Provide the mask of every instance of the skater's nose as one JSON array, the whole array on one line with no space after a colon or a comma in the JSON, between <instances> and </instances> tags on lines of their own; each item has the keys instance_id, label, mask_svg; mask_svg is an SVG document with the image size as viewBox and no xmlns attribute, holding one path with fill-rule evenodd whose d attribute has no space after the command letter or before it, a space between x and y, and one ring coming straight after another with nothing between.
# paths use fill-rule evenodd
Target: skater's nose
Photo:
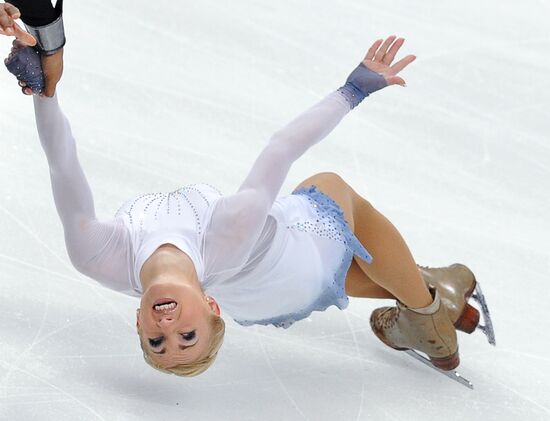
<instances>
[{"instance_id":1,"label":"skater's nose","mask_svg":"<svg viewBox=\"0 0 550 421\"><path fill-rule=\"evenodd\" d=\"M174 320L173 316L169 315L162 315L157 322L157 325L162 328L162 327L166 327L171 325L172 324Z\"/></svg>"}]
</instances>

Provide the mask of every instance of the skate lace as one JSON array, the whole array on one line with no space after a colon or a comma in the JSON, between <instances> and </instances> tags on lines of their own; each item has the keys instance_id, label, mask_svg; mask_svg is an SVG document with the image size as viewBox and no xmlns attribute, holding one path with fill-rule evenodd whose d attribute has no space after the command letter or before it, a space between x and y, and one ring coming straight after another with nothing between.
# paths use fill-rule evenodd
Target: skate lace
<instances>
[{"instance_id":1,"label":"skate lace","mask_svg":"<svg viewBox=\"0 0 550 421\"><path fill-rule=\"evenodd\" d=\"M399 307L390 307L382 312L379 316L378 321L380 326L384 329L388 329L393 328L399 317L400 309Z\"/></svg>"}]
</instances>

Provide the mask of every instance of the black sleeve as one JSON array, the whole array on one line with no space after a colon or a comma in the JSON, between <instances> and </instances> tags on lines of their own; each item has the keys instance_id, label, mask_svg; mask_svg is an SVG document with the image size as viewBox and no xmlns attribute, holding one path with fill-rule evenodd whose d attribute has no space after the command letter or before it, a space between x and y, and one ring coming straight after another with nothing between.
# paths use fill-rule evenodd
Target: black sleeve
<instances>
[{"instance_id":1,"label":"black sleeve","mask_svg":"<svg viewBox=\"0 0 550 421\"><path fill-rule=\"evenodd\" d=\"M62 4L63 0L58 0L54 9L50 0L8 0L8 2L12 4L20 10L21 14L21 18L25 24L35 27L47 25L57 19L62 12Z\"/></svg>"}]
</instances>

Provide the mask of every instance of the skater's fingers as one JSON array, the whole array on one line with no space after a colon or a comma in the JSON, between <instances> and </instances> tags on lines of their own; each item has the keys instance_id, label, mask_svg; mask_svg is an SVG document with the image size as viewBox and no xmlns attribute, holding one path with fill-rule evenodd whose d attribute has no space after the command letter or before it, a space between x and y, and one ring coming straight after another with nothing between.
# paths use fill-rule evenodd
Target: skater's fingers
<instances>
[{"instance_id":1,"label":"skater's fingers","mask_svg":"<svg viewBox=\"0 0 550 421\"><path fill-rule=\"evenodd\" d=\"M395 56L405 41L404 38L398 38L392 45L388 51L385 55L382 60L383 63L387 65L391 65L392 61L394 60Z\"/></svg>"},{"instance_id":2,"label":"skater's fingers","mask_svg":"<svg viewBox=\"0 0 550 421\"><path fill-rule=\"evenodd\" d=\"M416 59L416 55L409 55L400 60L390 67L392 71L393 74L397 74Z\"/></svg>"},{"instance_id":3,"label":"skater's fingers","mask_svg":"<svg viewBox=\"0 0 550 421\"><path fill-rule=\"evenodd\" d=\"M384 42L375 55L374 61L378 61L381 62L384 56L387 52L389 48L396 38L396 36L394 35L390 35Z\"/></svg>"},{"instance_id":4,"label":"skater's fingers","mask_svg":"<svg viewBox=\"0 0 550 421\"><path fill-rule=\"evenodd\" d=\"M12 27L13 26L8 24L4 25L0 22L0 35L13 36L14 34L14 32Z\"/></svg>"},{"instance_id":5,"label":"skater's fingers","mask_svg":"<svg viewBox=\"0 0 550 421\"><path fill-rule=\"evenodd\" d=\"M18 24L14 22L11 26L8 26L5 30L0 27L0 35L15 36L19 40L26 46L35 46L37 42L35 38L30 34L23 30Z\"/></svg>"},{"instance_id":6,"label":"skater's fingers","mask_svg":"<svg viewBox=\"0 0 550 421\"><path fill-rule=\"evenodd\" d=\"M4 5L0 5L0 30L5 31L13 25L13 20L6 12L2 6ZM4 31L3 34L7 34Z\"/></svg>"},{"instance_id":7,"label":"skater's fingers","mask_svg":"<svg viewBox=\"0 0 550 421\"><path fill-rule=\"evenodd\" d=\"M32 46L36 45L36 39L31 35L26 32L20 28L14 20L20 18L21 15L18 9L14 6L8 3L2 3L0 6L0 34L10 36L15 36L27 45Z\"/></svg>"},{"instance_id":8,"label":"skater's fingers","mask_svg":"<svg viewBox=\"0 0 550 421\"><path fill-rule=\"evenodd\" d=\"M8 56L4 59L4 63L6 66L10 63L14 56L17 50L15 47L12 47L12 48Z\"/></svg>"},{"instance_id":9,"label":"skater's fingers","mask_svg":"<svg viewBox=\"0 0 550 421\"><path fill-rule=\"evenodd\" d=\"M386 79L388 86L393 85L399 85L403 87L407 86L406 85L405 80L398 76L387 76Z\"/></svg>"},{"instance_id":10,"label":"skater's fingers","mask_svg":"<svg viewBox=\"0 0 550 421\"><path fill-rule=\"evenodd\" d=\"M0 33L4 35L13 36L14 34L13 30L14 20L19 18L20 14L18 9L12 5L7 3L2 3L4 4L0 4Z\"/></svg>"},{"instance_id":11,"label":"skater's fingers","mask_svg":"<svg viewBox=\"0 0 550 421\"><path fill-rule=\"evenodd\" d=\"M18 51L26 47L27 46L20 41L16 39L15 39L12 44L12 47L10 52L9 59L11 59L14 55L18 53Z\"/></svg>"},{"instance_id":12,"label":"skater's fingers","mask_svg":"<svg viewBox=\"0 0 550 421\"><path fill-rule=\"evenodd\" d=\"M13 19L19 19L21 15L19 9L11 4L9 3L4 3L3 8L9 16Z\"/></svg>"},{"instance_id":13,"label":"skater's fingers","mask_svg":"<svg viewBox=\"0 0 550 421\"><path fill-rule=\"evenodd\" d=\"M14 56L22 49L28 47L20 41L16 39L12 42L12 47L8 56L4 61L5 66L6 64L7 66L9 62L13 60Z\"/></svg>"},{"instance_id":14,"label":"skater's fingers","mask_svg":"<svg viewBox=\"0 0 550 421\"><path fill-rule=\"evenodd\" d=\"M28 46L35 46L37 42L35 38L30 34L25 31L16 23L15 22L13 27L16 38L22 43Z\"/></svg>"},{"instance_id":15,"label":"skater's fingers","mask_svg":"<svg viewBox=\"0 0 550 421\"><path fill-rule=\"evenodd\" d=\"M22 89L22 93L25 95L32 95L32 89L28 87L23 87Z\"/></svg>"},{"instance_id":16,"label":"skater's fingers","mask_svg":"<svg viewBox=\"0 0 550 421\"><path fill-rule=\"evenodd\" d=\"M18 81L18 85L21 87L26 87L27 85L27 83L23 81Z\"/></svg>"},{"instance_id":17,"label":"skater's fingers","mask_svg":"<svg viewBox=\"0 0 550 421\"><path fill-rule=\"evenodd\" d=\"M379 39L375 41L369 49L364 59L364 61L367 60L372 60L374 57L377 50L382 43L383 41L383 39Z\"/></svg>"},{"instance_id":18,"label":"skater's fingers","mask_svg":"<svg viewBox=\"0 0 550 421\"><path fill-rule=\"evenodd\" d=\"M26 44L25 44L18 39L17 38L13 40L12 45L12 51L16 51L18 50L26 47Z\"/></svg>"}]
</instances>

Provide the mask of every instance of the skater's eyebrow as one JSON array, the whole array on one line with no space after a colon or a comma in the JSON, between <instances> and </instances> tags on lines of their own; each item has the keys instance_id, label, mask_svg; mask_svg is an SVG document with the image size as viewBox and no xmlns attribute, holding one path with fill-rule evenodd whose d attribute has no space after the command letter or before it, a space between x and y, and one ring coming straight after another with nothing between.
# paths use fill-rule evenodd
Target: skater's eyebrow
<instances>
[{"instance_id":1,"label":"skater's eyebrow","mask_svg":"<svg viewBox=\"0 0 550 421\"><path fill-rule=\"evenodd\" d=\"M179 345L179 349L182 350L186 350L184 349L190 348L194 346L198 343L198 340L195 344L188 346ZM158 354L165 354L166 352L166 348L165 348L158 352L152 351L153 353Z\"/></svg>"}]
</instances>

